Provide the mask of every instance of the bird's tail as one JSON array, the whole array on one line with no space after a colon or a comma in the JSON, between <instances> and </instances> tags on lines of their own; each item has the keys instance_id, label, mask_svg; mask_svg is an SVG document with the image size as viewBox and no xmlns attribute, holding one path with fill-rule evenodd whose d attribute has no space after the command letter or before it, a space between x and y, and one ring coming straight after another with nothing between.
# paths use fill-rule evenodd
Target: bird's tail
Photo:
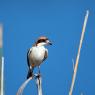
<instances>
[{"instance_id":1,"label":"bird's tail","mask_svg":"<svg viewBox=\"0 0 95 95\"><path fill-rule=\"evenodd\" d=\"M33 70L29 69L27 76L27 79L33 76Z\"/></svg>"}]
</instances>

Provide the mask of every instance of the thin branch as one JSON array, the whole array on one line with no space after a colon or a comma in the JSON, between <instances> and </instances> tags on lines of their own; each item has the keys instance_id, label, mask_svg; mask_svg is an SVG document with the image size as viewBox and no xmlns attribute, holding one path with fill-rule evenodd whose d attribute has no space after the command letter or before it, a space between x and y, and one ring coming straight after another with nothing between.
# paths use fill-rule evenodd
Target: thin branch
<instances>
[{"instance_id":1,"label":"thin branch","mask_svg":"<svg viewBox=\"0 0 95 95\"><path fill-rule=\"evenodd\" d=\"M86 26L89 14L89 11L87 10L84 22L81 36L79 47L77 57L76 59L76 63L74 67L74 71L72 79L71 87L70 88L69 95L72 95L73 90L76 77L77 70L79 61L80 53L81 49L84 36Z\"/></svg>"}]
</instances>

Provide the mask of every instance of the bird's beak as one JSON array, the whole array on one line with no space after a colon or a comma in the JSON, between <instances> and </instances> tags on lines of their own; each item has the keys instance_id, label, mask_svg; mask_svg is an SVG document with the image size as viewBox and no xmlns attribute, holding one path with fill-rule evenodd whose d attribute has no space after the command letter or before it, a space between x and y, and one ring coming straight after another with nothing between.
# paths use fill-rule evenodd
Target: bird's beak
<instances>
[{"instance_id":1,"label":"bird's beak","mask_svg":"<svg viewBox=\"0 0 95 95\"><path fill-rule=\"evenodd\" d=\"M52 42L48 42L49 45L52 45Z\"/></svg>"},{"instance_id":2,"label":"bird's beak","mask_svg":"<svg viewBox=\"0 0 95 95\"><path fill-rule=\"evenodd\" d=\"M47 45L52 45L52 42L48 40L46 41Z\"/></svg>"}]
</instances>

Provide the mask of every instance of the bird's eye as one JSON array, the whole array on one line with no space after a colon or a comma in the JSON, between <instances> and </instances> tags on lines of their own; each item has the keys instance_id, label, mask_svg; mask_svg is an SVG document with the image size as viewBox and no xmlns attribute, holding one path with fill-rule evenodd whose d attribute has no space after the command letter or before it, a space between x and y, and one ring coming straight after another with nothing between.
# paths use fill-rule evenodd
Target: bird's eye
<instances>
[{"instance_id":1,"label":"bird's eye","mask_svg":"<svg viewBox=\"0 0 95 95\"><path fill-rule=\"evenodd\" d=\"M38 40L37 43L40 43L40 40Z\"/></svg>"}]
</instances>

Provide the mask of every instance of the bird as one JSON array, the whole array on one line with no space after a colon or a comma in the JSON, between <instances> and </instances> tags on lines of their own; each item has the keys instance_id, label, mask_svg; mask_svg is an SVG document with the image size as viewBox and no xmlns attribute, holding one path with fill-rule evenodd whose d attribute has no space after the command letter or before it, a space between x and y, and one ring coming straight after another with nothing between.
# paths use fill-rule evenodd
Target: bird
<instances>
[{"instance_id":1,"label":"bird","mask_svg":"<svg viewBox=\"0 0 95 95\"><path fill-rule=\"evenodd\" d=\"M38 67L38 71L39 69L38 73L40 73L40 65L47 59L48 55L48 48L47 50L46 46L51 45L52 45L51 41L46 37L44 36L40 36L42 37L39 37L32 47L28 50L27 55L27 62L29 70L28 69L27 79L31 77L32 75L33 77L33 71L35 67Z\"/></svg>"}]
</instances>

